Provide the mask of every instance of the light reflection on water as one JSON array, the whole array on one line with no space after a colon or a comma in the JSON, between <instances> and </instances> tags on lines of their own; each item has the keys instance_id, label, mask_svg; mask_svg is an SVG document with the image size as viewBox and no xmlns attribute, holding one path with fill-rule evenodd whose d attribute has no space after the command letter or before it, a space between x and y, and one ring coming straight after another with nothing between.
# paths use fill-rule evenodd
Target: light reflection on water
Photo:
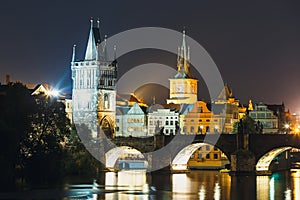
<instances>
[{"instance_id":1,"label":"light reflection on water","mask_svg":"<svg viewBox=\"0 0 300 200\"><path fill-rule=\"evenodd\" d=\"M90 199L94 200L99 199L113 200L116 199L144 200L148 199L152 200L161 199L197 199L202 200L209 199L222 200L226 199L237 200L243 199L274 200L300 200L300 171L274 173L272 176L249 176L231 177L226 173L221 173L218 171L200 171L200 170L182 174L156 173L148 174L143 171L122 171L117 173L113 172L104 172L97 181L81 182L69 180L69 183L59 189L55 188L35 189L28 191L16 193L0 193L0 199L18 199L22 198L33 199Z\"/></svg>"}]
</instances>

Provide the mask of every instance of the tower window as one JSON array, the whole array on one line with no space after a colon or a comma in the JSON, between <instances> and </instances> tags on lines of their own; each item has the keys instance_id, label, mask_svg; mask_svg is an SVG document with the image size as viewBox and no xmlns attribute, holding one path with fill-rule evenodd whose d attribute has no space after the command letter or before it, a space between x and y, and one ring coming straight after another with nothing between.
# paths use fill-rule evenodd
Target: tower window
<instances>
[{"instance_id":1,"label":"tower window","mask_svg":"<svg viewBox=\"0 0 300 200\"><path fill-rule=\"evenodd\" d=\"M108 94L105 94L104 97L104 107L105 109L109 109L110 105L109 104L109 99Z\"/></svg>"}]
</instances>

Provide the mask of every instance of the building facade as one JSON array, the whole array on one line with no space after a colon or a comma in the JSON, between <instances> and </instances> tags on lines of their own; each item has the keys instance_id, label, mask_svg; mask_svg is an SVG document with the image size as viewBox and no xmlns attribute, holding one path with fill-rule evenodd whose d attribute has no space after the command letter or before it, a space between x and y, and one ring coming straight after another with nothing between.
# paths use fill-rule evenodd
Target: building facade
<instances>
[{"instance_id":1,"label":"building facade","mask_svg":"<svg viewBox=\"0 0 300 200\"><path fill-rule=\"evenodd\" d=\"M205 134L210 132L211 121L212 117L212 112L207 108L207 104L203 101L197 101L196 103L192 104L191 104L185 109L181 111L180 120L180 133L183 134Z\"/></svg>"},{"instance_id":2,"label":"building facade","mask_svg":"<svg viewBox=\"0 0 300 200\"><path fill-rule=\"evenodd\" d=\"M177 134L176 133L179 121L179 113L170 109L158 109L155 111L150 111L148 114L148 132L149 136L152 136L156 134L173 135Z\"/></svg>"},{"instance_id":3,"label":"building facade","mask_svg":"<svg viewBox=\"0 0 300 200\"><path fill-rule=\"evenodd\" d=\"M253 109L254 110L249 111L249 116L253 119L258 123L259 122L262 124L263 128L263 133L277 133L278 131L278 118L274 113L272 110L268 109L268 106L265 104L261 102L257 104L256 103Z\"/></svg>"},{"instance_id":4,"label":"building facade","mask_svg":"<svg viewBox=\"0 0 300 200\"><path fill-rule=\"evenodd\" d=\"M119 137L130 137L128 136L137 137L146 137L148 136L147 131L148 133L146 119L146 115L139 105L138 103L134 103L132 107L126 106L128 107L122 106L118 106L116 110L117 110L116 117L116 136Z\"/></svg>"}]
</instances>

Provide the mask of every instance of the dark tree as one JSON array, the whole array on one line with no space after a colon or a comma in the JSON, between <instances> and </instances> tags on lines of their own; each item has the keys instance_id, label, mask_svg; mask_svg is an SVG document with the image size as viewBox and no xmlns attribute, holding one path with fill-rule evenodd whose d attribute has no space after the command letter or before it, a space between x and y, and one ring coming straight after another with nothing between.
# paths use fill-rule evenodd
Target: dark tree
<instances>
[{"instance_id":1,"label":"dark tree","mask_svg":"<svg viewBox=\"0 0 300 200\"><path fill-rule=\"evenodd\" d=\"M52 181L51 178L57 178L61 171L61 162L65 145L70 134L71 127L70 122L66 115L64 104L58 100L44 95L42 96L35 96L35 105L36 109L34 113L31 117L31 126L25 137L21 143L21 162L25 168L30 181L41 181L43 182Z\"/></svg>"},{"instance_id":2,"label":"dark tree","mask_svg":"<svg viewBox=\"0 0 300 200\"><path fill-rule=\"evenodd\" d=\"M2 92L0 95L0 134L1 138L0 143L0 177L2 186L1 189L11 188L14 187L15 178L16 174L16 167L19 162L18 158L19 158L20 141L24 138L27 132L30 128L30 118L34 112L34 107L35 103L29 91L25 86L20 83L13 83L7 86L2 86Z\"/></svg>"}]
</instances>

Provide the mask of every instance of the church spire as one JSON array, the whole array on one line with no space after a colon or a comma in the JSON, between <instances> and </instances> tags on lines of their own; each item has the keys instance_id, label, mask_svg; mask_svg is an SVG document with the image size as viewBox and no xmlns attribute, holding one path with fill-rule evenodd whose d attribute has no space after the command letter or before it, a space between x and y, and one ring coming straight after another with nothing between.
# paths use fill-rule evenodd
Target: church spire
<instances>
[{"instance_id":1,"label":"church spire","mask_svg":"<svg viewBox=\"0 0 300 200\"><path fill-rule=\"evenodd\" d=\"M90 22L91 22L90 31L87 47L86 49L85 60L95 60L97 57L97 50L96 43L93 30L93 19L91 19Z\"/></svg>"}]
</instances>

